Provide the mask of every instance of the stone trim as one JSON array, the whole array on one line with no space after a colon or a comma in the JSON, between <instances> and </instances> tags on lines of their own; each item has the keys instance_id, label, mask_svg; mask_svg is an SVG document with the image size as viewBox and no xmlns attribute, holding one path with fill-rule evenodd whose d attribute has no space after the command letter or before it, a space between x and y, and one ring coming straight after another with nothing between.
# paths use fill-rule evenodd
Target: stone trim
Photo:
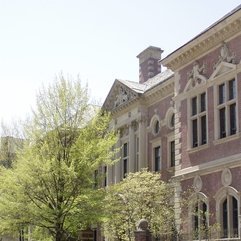
<instances>
[{"instance_id":1,"label":"stone trim","mask_svg":"<svg viewBox=\"0 0 241 241\"><path fill-rule=\"evenodd\" d=\"M197 58L204 53L217 46L224 41L228 39L241 31L241 21L240 14L239 12L231 16L229 21L222 22L216 26L209 29L206 33L201 34L185 45L180 48L175 52L171 54L162 60L161 63L168 68L174 71Z\"/></svg>"}]
</instances>

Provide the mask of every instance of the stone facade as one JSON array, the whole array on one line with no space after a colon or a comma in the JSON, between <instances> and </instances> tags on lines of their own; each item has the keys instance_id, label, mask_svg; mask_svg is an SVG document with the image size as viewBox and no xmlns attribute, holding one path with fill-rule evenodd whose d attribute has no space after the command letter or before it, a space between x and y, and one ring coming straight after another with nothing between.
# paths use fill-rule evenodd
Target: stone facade
<instances>
[{"instance_id":1,"label":"stone facade","mask_svg":"<svg viewBox=\"0 0 241 241\"><path fill-rule=\"evenodd\" d=\"M140 74L140 83L130 81L116 80L102 107L112 112L113 119L112 126L119 131L120 137L118 145L122 148L119 154L120 160L115 166L107 168L108 176L107 185L121 181L128 172L135 172L145 167L152 171L159 171L163 180L173 180L175 184L175 210L177 231L186 235L184 239L193 240L200 240L211 236L221 239L236 239L241 237L241 177L241 138L240 133L241 123L241 6L240 5L193 39L160 61L168 69L162 72L155 72L155 76L143 79ZM151 46L138 55L141 71L145 61L154 63L151 58L161 55L162 49ZM191 201L182 213L180 203L183 193L192 188Z\"/></svg>"}]
</instances>

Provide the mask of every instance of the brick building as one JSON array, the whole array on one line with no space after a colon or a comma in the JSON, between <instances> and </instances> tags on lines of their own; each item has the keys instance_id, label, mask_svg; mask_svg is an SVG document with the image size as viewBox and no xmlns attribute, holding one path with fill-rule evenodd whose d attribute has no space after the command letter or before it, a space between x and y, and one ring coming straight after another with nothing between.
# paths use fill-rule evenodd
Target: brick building
<instances>
[{"instance_id":1,"label":"brick building","mask_svg":"<svg viewBox=\"0 0 241 241\"><path fill-rule=\"evenodd\" d=\"M144 167L148 167L150 171L156 171L161 173L161 177L165 180L173 179L176 183L175 208L177 229L188 235L184 239L203 239L207 234L203 233L203 229L218 223L219 227L217 234L220 239L241 237L241 209L240 205L241 197L241 107L241 5L235 9L185 44L163 59L161 57L163 50L159 48L151 46L138 55L139 63L139 83L130 81L116 79L103 105L104 108L112 112L112 126L120 131L120 137L118 145L122 147L120 155L120 161L111 167L107 167L107 185L121 181L128 172L135 172ZM191 197L192 201L185 211L181 213L179 201L183 192L190 188L195 189ZM165 66L167 70L161 71L161 65Z\"/></svg>"}]
</instances>

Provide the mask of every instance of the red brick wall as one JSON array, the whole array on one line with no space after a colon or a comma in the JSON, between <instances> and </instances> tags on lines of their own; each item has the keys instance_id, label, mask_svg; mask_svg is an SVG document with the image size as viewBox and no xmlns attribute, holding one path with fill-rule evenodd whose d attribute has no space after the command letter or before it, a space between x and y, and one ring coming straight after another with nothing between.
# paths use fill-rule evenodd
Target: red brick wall
<instances>
[{"instance_id":1,"label":"red brick wall","mask_svg":"<svg viewBox=\"0 0 241 241\"><path fill-rule=\"evenodd\" d=\"M167 135L174 131L175 130L172 130L166 126L162 126L161 125L159 134L155 135L153 135L151 128L150 131L147 136L148 140L148 159L149 167L152 171L153 166L152 165L152 155L153 151L151 142L155 139L161 138L161 150L162 170L162 176L164 180L168 180L171 176L169 172L165 171L168 167L167 162L167 157L168 159L167 152L168 149L167 144ZM154 115L158 115L161 123L165 120L166 114L168 110L170 107L170 103L172 99L172 95L158 102L148 108L148 126L150 126L151 121Z\"/></svg>"},{"instance_id":2,"label":"red brick wall","mask_svg":"<svg viewBox=\"0 0 241 241\"><path fill-rule=\"evenodd\" d=\"M207 113L208 129L207 133L208 137L208 148L194 152L188 152L188 144L189 138L187 131L187 123L188 119L187 112L187 100L182 101L180 110L181 116L181 141L182 145L181 148L182 158L181 162L182 164L182 168L197 165L232 155L236 154L241 152L241 138L237 139L221 144L214 144L213 141L215 140L214 125L214 102L213 85L207 89L207 98L208 108ZM205 76L209 78L213 72L213 65L217 62L220 51L220 47L219 47L198 60L201 65L205 62L206 68ZM231 53L235 52L235 60L237 64L240 61L241 57L241 36L239 36L227 43L227 44ZM180 79L180 89L182 93L187 83L187 74L192 68L192 63L180 71L181 78ZM238 102L239 104L238 109L240 110L241 100L241 73L239 73L237 78L238 98ZM241 119L241 111L238 112L239 121Z\"/></svg>"}]
</instances>

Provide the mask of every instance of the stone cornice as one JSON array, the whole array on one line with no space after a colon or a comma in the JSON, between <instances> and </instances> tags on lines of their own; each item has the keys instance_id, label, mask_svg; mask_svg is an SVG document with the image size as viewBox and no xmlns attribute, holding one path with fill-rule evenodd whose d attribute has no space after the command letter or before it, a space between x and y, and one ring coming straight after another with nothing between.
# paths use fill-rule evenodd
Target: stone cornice
<instances>
[{"instance_id":1,"label":"stone cornice","mask_svg":"<svg viewBox=\"0 0 241 241\"><path fill-rule=\"evenodd\" d=\"M114 115L118 113L126 112L130 110L133 105L140 101L141 97L137 97L139 98L134 99L119 106L111 110L111 113Z\"/></svg>"},{"instance_id":2,"label":"stone cornice","mask_svg":"<svg viewBox=\"0 0 241 241\"><path fill-rule=\"evenodd\" d=\"M230 38L241 31L241 11L239 11L225 19L202 33L189 42L172 53L161 61L162 64L173 71L177 70L182 66L198 58L199 56L215 47L224 41Z\"/></svg>"},{"instance_id":3,"label":"stone cornice","mask_svg":"<svg viewBox=\"0 0 241 241\"><path fill-rule=\"evenodd\" d=\"M173 179L178 179L180 178L184 180L187 179L195 177L195 175L206 175L211 173L218 172L222 170L227 167L232 168L237 167L241 167L241 153L226 157L206 163L195 166L190 167L176 171L175 176L174 175Z\"/></svg>"}]
</instances>

